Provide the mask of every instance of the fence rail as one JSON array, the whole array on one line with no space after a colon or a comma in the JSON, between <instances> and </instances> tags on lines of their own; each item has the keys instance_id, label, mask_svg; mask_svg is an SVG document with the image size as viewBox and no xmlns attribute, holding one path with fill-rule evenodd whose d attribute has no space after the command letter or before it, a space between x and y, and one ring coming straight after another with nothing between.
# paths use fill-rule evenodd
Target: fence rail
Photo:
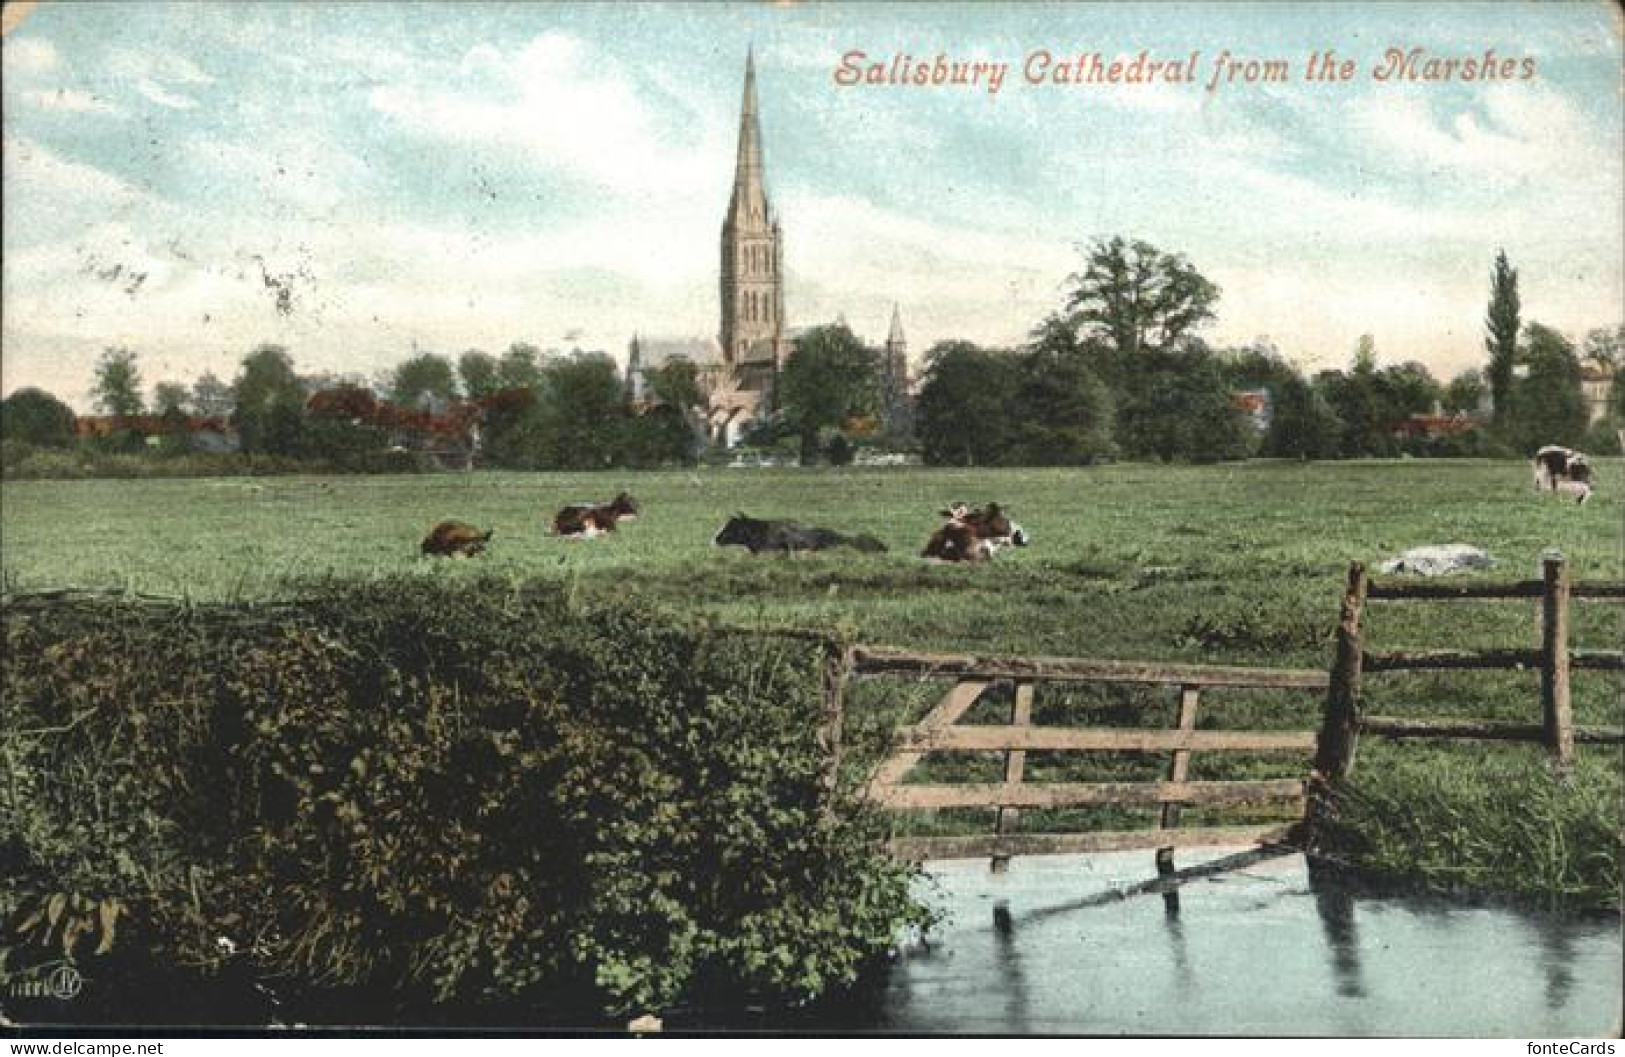
<instances>
[{"instance_id":1,"label":"fence rail","mask_svg":"<svg viewBox=\"0 0 1625 1057\"><path fill-rule=\"evenodd\" d=\"M1284 824L1180 829L1182 807L1270 803L1300 811L1306 802L1306 781L1300 778L1247 781L1189 781L1189 765L1193 752L1312 753L1316 744L1314 731L1196 730L1202 691L1215 688L1324 691L1330 683L1320 671L1038 657L1023 658L920 652L857 645L849 656L851 678L903 677L952 680L947 693L917 723L894 730L894 753L875 770L866 795L883 810L899 812L983 807L993 812L992 833L954 836L899 836L889 841L892 853L916 858L989 857L1000 870L1012 855L1156 848L1159 872L1171 872L1174 848L1280 839L1289 827ZM1176 723L1172 729L1034 726L1032 720L1035 687L1040 683L1135 684L1179 688ZM1163 780L1128 782L1034 782L1026 779L1026 753L1031 752L1153 752L1170 754ZM1109 806L1161 808L1152 826L1142 830L1059 833L1017 833L1022 810ZM928 752L999 752L1005 754L1002 782L908 783L904 780ZM958 722L989 688L1002 681L1014 684L1006 723L965 725Z\"/></svg>"},{"instance_id":2,"label":"fence rail","mask_svg":"<svg viewBox=\"0 0 1625 1057\"><path fill-rule=\"evenodd\" d=\"M1531 742L1545 745L1561 769L1571 767L1576 743L1625 743L1625 729L1574 726L1570 693L1571 673L1575 670L1625 671L1625 650L1577 650L1570 647L1569 612L1573 599L1625 600L1625 583L1572 582L1564 556L1554 553L1543 558L1543 579L1513 583L1456 585L1393 583L1374 584L1359 561L1349 567L1316 765L1319 778L1329 781L1343 777L1351 770L1360 733L1393 738L1465 739ZM1542 720L1539 725L1477 719L1417 719L1363 715L1362 681L1365 674L1429 670L1524 670L1540 672ZM1362 618L1369 601L1441 601L1539 598L1539 648L1451 649L1370 653L1365 648Z\"/></svg>"}]
</instances>

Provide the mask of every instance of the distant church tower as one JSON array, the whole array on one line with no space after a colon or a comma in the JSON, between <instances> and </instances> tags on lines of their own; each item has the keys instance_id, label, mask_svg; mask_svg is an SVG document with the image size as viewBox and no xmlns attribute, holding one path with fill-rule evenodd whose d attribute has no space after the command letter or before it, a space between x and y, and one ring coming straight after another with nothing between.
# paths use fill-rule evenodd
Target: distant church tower
<instances>
[{"instance_id":1,"label":"distant church tower","mask_svg":"<svg viewBox=\"0 0 1625 1057\"><path fill-rule=\"evenodd\" d=\"M766 194L753 55L747 54L734 186L721 233L721 325L719 337L724 364L742 390L769 394L787 348L784 336L782 233Z\"/></svg>"},{"instance_id":2,"label":"distant church tower","mask_svg":"<svg viewBox=\"0 0 1625 1057\"><path fill-rule=\"evenodd\" d=\"M899 307L895 304L885 345L882 366L881 393L883 427L892 437L905 437L913 433L912 407L908 390L907 345L900 318Z\"/></svg>"}]
</instances>

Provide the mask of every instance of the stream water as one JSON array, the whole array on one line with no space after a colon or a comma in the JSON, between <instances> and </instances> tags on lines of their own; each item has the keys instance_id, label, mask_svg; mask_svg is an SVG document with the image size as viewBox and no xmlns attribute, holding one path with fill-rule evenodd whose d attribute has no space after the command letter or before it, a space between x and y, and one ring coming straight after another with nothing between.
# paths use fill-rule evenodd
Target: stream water
<instances>
[{"instance_id":1,"label":"stream water","mask_svg":"<svg viewBox=\"0 0 1625 1057\"><path fill-rule=\"evenodd\" d=\"M932 864L926 894L950 916L924 943L911 944L892 968L879 1003L862 1017L868 1030L920 1033L1521 1036L1614 1036L1621 1029L1622 951L1620 917L1559 915L1425 898L1363 895L1336 881L1311 876L1301 855L1276 858L1182 885L1175 910L1158 894L1111 898L1151 874L1151 853L1143 852L1016 859L1005 874L993 875L984 860ZM1180 853L1182 868L1226 853Z\"/></svg>"}]
</instances>

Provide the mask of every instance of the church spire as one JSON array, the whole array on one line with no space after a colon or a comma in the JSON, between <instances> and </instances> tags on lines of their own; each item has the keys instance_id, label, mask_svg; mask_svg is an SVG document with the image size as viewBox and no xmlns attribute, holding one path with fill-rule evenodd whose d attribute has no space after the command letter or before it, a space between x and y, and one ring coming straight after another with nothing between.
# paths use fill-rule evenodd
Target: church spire
<instances>
[{"instance_id":1,"label":"church spire","mask_svg":"<svg viewBox=\"0 0 1625 1057\"><path fill-rule=\"evenodd\" d=\"M769 209L764 185L761 137L756 88L753 49L748 51L741 108L735 178L728 219L737 226L764 224L769 221Z\"/></svg>"},{"instance_id":2,"label":"church spire","mask_svg":"<svg viewBox=\"0 0 1625 1057\"><path fill-rule=\"evenodd\" d=\"M886 346L905 346L906 342L900 318L899 306L895 301L889 331L886 341Z\"/></svg>"}]
</instances>

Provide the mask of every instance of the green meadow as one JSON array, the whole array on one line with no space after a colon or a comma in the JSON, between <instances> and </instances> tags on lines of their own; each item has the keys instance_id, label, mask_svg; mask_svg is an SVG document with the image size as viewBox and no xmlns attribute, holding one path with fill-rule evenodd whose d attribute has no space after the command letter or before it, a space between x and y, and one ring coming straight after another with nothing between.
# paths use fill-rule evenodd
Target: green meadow
<instances>
[{"instance_id":1,"label":"green meadow","mask_svg":"<svg viewBox=\"0 0 1625 1057\"><path fill-rule=\"evenodd\" d=\"M1259 461L1207 467L1120 464L1074 470L704 469L655 473L455 475L5 483L3 493L3 572L6 591L101 587L230 603L273 599L292 582L395 576L561 581L584 604L643 604L742 628L839 629L866 643L934 649L1317 668L1329 665L1342 585L1350 560L1376 564L1420 544L1468 543L1486 549L1497 565L1469 579L1534 579L1548 548L1569 556L1576 580L1620 580L1625 574L1621 460L1601 460L1598 492L1586 506L1536 492L1521 462L1403 460L1308 464ZM1390 842L1365 851L1395 871L1424 839L1393 841L1425 797L1482 804L1545 771L1540 749L1518 745L1382 743L1365 739L1356 775L1375 783L1360 808L1384 817L1366 826ZM1537 602L1374 603L1367 612L1370 650L1538 646ZM1536 672L1375 674L1366 679L1366 709L1376 714L1539 721ZM943 505L1000 501L1034 540L979 566L936 566L917 556ZM734 511L875 535L890 553L760 556L712 546L711 537ZM1040 687L1033 721L1158 726L1173 722L1172 691ZM940 685L873 681L855 688L847 721L852 782L884 751L890 727L930 706ZM1217 691L1207 694L1199 725L1243 729L1314 729L1322 703L1314 693ZM1582 747L1580 808L1558 789L1559 806L1602 834L1618 831L1619 750ZM566 502L607 499L623 488L635 494L642 514L612 536L573 543L547 534L551 513ZM1167 761L1156 754L1096 754L1084 760L1030 754L1028 772L1036 780L1137 780L1159 776ZM495 530L489 553L474 559L422 559L417 546L428 526L447 517ZM1575 673L1576 722L1619 726L1622 682L1613 672ZM1577 648L1617 649L1625 635L1625 606L1576 601L1571 619ZM1196 756L1193 778L1301 777L1301 758ZM920 778L998 778L997 754L935 756L919 769ZM1024 812L1023 826L1146 824L1149 812L1120 810L1085 819ZM1561 892L1567 883L1520 865L1518 877L1473 881ZM1001 722L1008 706L1003 687L972 711L966 722ZM933 830L986 830L985 811L931 819ZM1593 891L1617 885L1619 848L1601 849L1607 866L1585 883ZM1445 885L1463 853L1447 842L1433 849ZM1486 837L1474 861L1498 862L1500 837ZM1559 876L1571 860L1557 855L1539 868ZM1482 812L1499 824L1519 813L1492 806Z\"/></svg>"},{"instance_id":2,"label":"green meadow","mask_svg":"<svg viewBox=\"0 0 1625 1057\"><path fill-rule=\"evenodd\" d=\"M1535 577L1543 550L1558 547L1572 559L1576 578L1619 579L1624 571L1620 461L1603 463L1599 493L1584 507L1534 492L1527 469L1516 462L1416 461L1298 464L1261 461L1205 468L1125 464L1079 469L983 470L701 470L654 473L441 475L11 482L3 484L3 573L6 590L105 586L215 601L271 598L288 579L399 575L562 579L583 593L610 598L642 596L683 611L749 626L849 626L863 640L888 644L1087 656L1321 665L1348 561L1375 563L1418 544L1462 542L1485 548L1499 563L1485 578ZM999 500L1032 535L1033 545L976 567L938 566L917 557L945 502ZM876 535L891 553L871 556L845 551L781 558L712 547L711 536L736 511ZM1375 613L1377 644L1387 639L1387 623L1443 647L1498 633L1529 642L1533 618L1515 603ZM549 517L562 503L609 497L623 487L637 496L643 514L610 538L571 542L547 535ZM452 517L496 531L489 553L474 560L422 559L417 546L428 526ZM1579 615L1588 637L1620 627Z\"/></svg>"}]
</instances>

